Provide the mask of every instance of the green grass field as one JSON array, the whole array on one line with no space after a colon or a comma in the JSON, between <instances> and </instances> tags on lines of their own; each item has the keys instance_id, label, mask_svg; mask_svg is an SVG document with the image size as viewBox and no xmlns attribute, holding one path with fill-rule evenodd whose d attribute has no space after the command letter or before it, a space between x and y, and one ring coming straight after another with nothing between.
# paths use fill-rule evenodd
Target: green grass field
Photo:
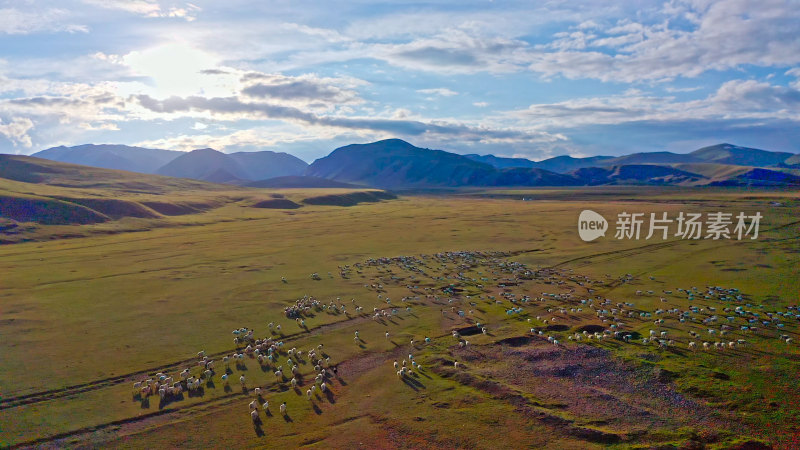
<instances>
[{"instance_id":1,"label":"green grass field","mask_svg":"<svg viewBox=\"0 0 800 450\"><path fill-rule=\"evenodd\" d=\"M14 239L29 240L0 247L0 446L211 447L518 448L524 446L560 448L636 447L691 443L726 449L753 439L782 449L797 445L800 434L798 318L780 319L784 327L762 326L755 332L740 331L741 318L723 339L706 333L726 322L724 309L738 306L767 315L800 304L800 241L797 191L609 187L605 188L473 191L442 195L418 195L348 207L306 204L297 210L247 207L277 192L298 203L312 196L343 194L351 191L238 189L160 194L167 203L220 201L212 208L192 214L114 220L91 225L32 225ZM615 240L612 233L590 244L577 238L577 215L588 208L610 218L621 212L760 212L764 216L758 240ZM231 389L223 388L221 357L234 353L232 330L248 326L259 337L269 336L268 322L281 324L285 347L306 350L321 344L340 374L330 380L330 394L307 400L305 390L313 383L312 364L299 363L304 383L299 393L248 357L242 371L232 365ZM195 355L202 349L218 363L212 383L201 392L160 404L157 394L146 402L132 394L132 384L163 370L174 376L188 366L198 375ZM620 330L646 337L650 330L667 331L674 344L665 348L635 340L572 338L588 324L605 328L621 322ZM284 315L284 308L305 295L346 307L348 313L314 310L305 317L306 329ZM736 287L744 300L688 299L676 288ZM260 412L262 424L254 427L248 409L255 385L265 388L272 416ZM579 301L598 296L622 304L635 315L600 313ZM689 351L689 341L747 341L734 349ZM424 367L400 379L391 363L411 355ZM676 314L656 315L656 309L687 309L692 305L702 308L695 321L679 322ZM81 194L109 195L105 188L49 186L30 195L63 195L66 189L99 189ZM462 337L470 342L462 349L450 331L483 324L488 332ZM422 264L365 264L369 258L415 256ZM150 202L152 194L123 192L115 198ZM488 252L472 257L435 258L439 252ZM373 320L373 307L389 311L396 306L398 313ZM2 188L19 193L24 183L7 182ZM237 380L243 372L249 392L243 393ZM289 415L282 418L277 406L286 401ZM507 310L518 305L524 312L508 315ZM343 279L339 266L352 268ZM720 319L710 324L701 321L715 315ZM792 336L790 345L778 336ZM352 340L358 329L362 342Z\"/></svg>"}]
</instances>

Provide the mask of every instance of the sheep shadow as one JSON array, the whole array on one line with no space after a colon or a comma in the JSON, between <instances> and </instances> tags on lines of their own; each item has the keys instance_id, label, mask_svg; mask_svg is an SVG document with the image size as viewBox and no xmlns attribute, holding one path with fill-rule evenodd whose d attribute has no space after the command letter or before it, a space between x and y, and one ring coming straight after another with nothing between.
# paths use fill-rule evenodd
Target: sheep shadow
<instances>
[{"instance_id":1,"label":"sheep shadow","mask_svg":"<svg viewBox=\"0 0 800 450\"><path fill-rule=\"evenodd\" d=\"M265 411L265 415L268 417L273 417L273 415L269 409L268 409L266 410Z\"/></svg>"},{"instance_id":2,"label":"sheep shadow","mask_svg":"<svg viewBox=\"0 0 800 450\"><path fill-rule=\"evenodd\" d=\"M237 363L236 365L236 369L240 371L246 371L248 370L247 366L243 363Z\"/></svg>"},{"instance_id":3,"label":"sheep shadow","mask_svg":"<svg viewBox=\"0 0 800 450\"><path fill-rule=\"evenodd\" d=\"M318 415L322 415L322 411L320 407L314 402L312 402L312 408L314 412Z\"/></svg>"},{"instance_id":4,"label":"sheep shadow","mask_svg":"<svg viewBox=\"0 0 800 450\"><path fill-rule=\"evenodd\" d=\"M210 377L206 383L206 387L211 388L215 388L216 386L212 379Z\"/></svg>"},{"instance_id":5,"label":"sheep shadow","mask_svg":"<svg viewBox=\"0 0 800 450\"><path fill-rule=\"evenodd\" d=\"M254 423L254 428L255 434L259 437L264 437L265 433L261 427L262 421L259 417Z\"/></svg>"},{"instance_id":6,"label":"sheep shadow","mask_svg":"<svg viewBox=\"0 0 800 450\"><path fill-rule=\"evenodd\" d=\"M203 387L201 386L194 390L188 391L188 397L192 398L195 397L203 397L205 393Z\"/></svg>"},{"instance_id":7,"label":"sheep shadow","mask_svg":"<svg viewBox=\"0 0 800 450\"><path fill-rule=\"evenodd\" d=\"M403 378L403 382L413 389L413 390L417 391L421 388L426 389L425 385L419 381L409 377L405 376Z\"/></svg>"},{"instance_id":8,"label":"sheep shadow","mask_svg":"<svg viewBox=\"0 0 800 450\"><path fill-rule=\"evenodd\" d=\"M232 389L230 385L229 384L225 384L223 388L224 392L228 393L232 392Z\"/></svg>"},{"instance_id":9,"label":"sheep shadow","mask_svg":"<svg viewBox=\"0 0 800 450\"><path fill-rule=\"evenodd\" d=\"M293 419L288 415L290 414L286 413L283 415L283 419L287 422L293 422Z\"/></svg>"},{"instance_id":10,"label":"sheep shadow","mask_svg":"<svg viewBox=\"0 0 800 450\"><path fill-rule=\"evenodd\" d=\"M300 388L298 387L294 387L293 389L296 395L302 395L302 392Z\"/></svg>"},{"instance_id":11,"label":"sheep shadow","mask_svg":"<svg viewBox=\"0 0 800 450\"><path fill-rule=\"evenodd\" d=\"M150 407L150 402L149 397L143 397L141 401L141 406L140 404L141 409L149 409Z\"/></svg>"},{"instance_id":12,"label":"sheep shadow","mask_svg":"<svg viewBox=\"0 0 800 450\"><path fill-rule=\"evenodd\" d=\"M335 397L332 391L331 390L327 390L325 393L326 399L327 399L329 403L334 404L336 403Z\"/></svg>"}]
</instances>

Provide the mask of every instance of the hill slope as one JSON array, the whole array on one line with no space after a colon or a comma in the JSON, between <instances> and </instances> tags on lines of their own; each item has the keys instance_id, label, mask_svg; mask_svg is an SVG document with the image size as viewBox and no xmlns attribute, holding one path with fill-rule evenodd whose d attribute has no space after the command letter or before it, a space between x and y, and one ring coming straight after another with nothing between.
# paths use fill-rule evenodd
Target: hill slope
<instances>
[{"instance_id":1,"label":"hill slope","mask_svg":"<svg viewBox=\"0 0 800 450\"><path fill-rule=\"evenodd\" d=\"M192 189L211 190L219 190L227 187L193 180L184 180L155 175L143 174L119 170L106 169L53 161L30 156L6 155L0 154L0 178L28 183L34 183L73 188L92 188L105 189L117 192L136 192L159 193Z\"/></svg>"},{"instance_id":2,"label":"hill slope","mask_svg":"<svg viewBox=\"0 0 800 450\"><path fill-rule=\"evenodd\" d=\"M737 146L725 143L698 149L689 154L701 161L728 164L763 167L774 166L783 163L789 159L798 156L790 153L769 151L759 149Z\"/></svg>"},{"instance_id":3,"label":"hill slope","mask_svg":"<svg viewBox=\"0 0 800 450\"><path fill-rule=\"evenodd\" d=\"M558 173L566 173L580 168L600 165L602 161L613 158L609 156L597 156L582 158L577 158L567 155L558 156L540 161L534 161L523 158L511 158L499 157L492 155L487 155L467 154L466 157L476 161L488 164L498 169L513 168L536 168Z\"/></svg>"},{"instance_id":4,"label":"hill slope","mask_svg":"<svg viewBox=\"0 0 800 450\"><path fill-rule=\"evenodd\" d=\"M69 147L62 146L50 148L36 153L31 156L57 161L95 167L147 173L153 174L161 167L183 154L183 152L118 145L103 144L103 145L86 144L77 146Z\"/></svg>"},{"instance_id":5,"label":"hill slope","mask_svg":"<svg viewBox=\"0 0 800 450\"><path fill-rule=\"evenodd\" d=\"M289 154L268 151L256 152L243 152L227 154L208 148L191 151L180 156L159 169L157 174L183 178L188 178L223 183L237 183L249 180L257 180L279 176L300 174L308 167L305 162Z\"/></svg>"},{"instance_id":6,"label":"hill slope","mask_svg":"<svg viewBox=\"0 0 800 450\"><path fill-rule=\"evenodd\" d=\"M260 180L278 177L300 175L305 171L308 166L306 162L294 156L287 153L281 153L269 151L259 151L257 152L240 152L228 154L228 156L238 163L243 170L246 180Z\"/></svg>"},{"instance_id":7,"label":"hill slope","mask_svg":"<svg viewBox=\"0 0 800 450\"><path fill-rule=\"evenodd\" d=\"M358 186L351 184L323 178L310 176L281 176L262 180L245 183L244 186L248 187L269 188L358 188Z\"/></svg>"},{"instance_id":8,"label":"hill slope","mask_svg":"<svg viewBox=\"0 0 800 450\"><path fill-rule=\"evenodd\" d=\"M576 184L573 177L531 168L497 169L491 165L475 161L464 156L439 150L432 150L419 148L399 139L390 139L367 144L354 144L336 149L327 156L314 161L306 171L307 175L326 178L344 182L386 188L458 187L463 186L531 186Z\"/></svg>"},{"instance_id":9,"label":"hill slope","mask_svg":"<svg viewBox=\"0 0 800 450\"><path fill-rule=\"evenodd\" d=\"M597 156L581 158L577 158L567 155L564 155L540 161L536 163L538 168L559 173L567 173L581 168L602 165L604 161L611 159L613 158L609 156Z\"/></svg>"},{"instance_id":10,"label":"hill slope","mask_svg":"<svg viewBox=\"0 0 800 450\"><path fill-rule=\"evenodd\" d=\"M595 167L579 169L571 173L586 185L617 184L647 184L651 185L666 184L680 184L695 183L706 178L704 176L671 167L651 164L637 164L606 167Z\"/></svg>"},{"instance_id":11,"label":"hill slope","mask_svg":"<svg viewBox=\"0 0 800 450\"><path fill-rule=\"evenodd\" d=\"M500 157L490 154L486 155L470 154L463 155L471 160L491 165L496 168L516 168L520 167L529 168L537 167L537 163L531 160L523 158L518 158Z\"/></svg>"},{"instance_id":12,"label":"hill slope","mask_svg":"<svg viewBox=\"0 0 800 450\"><path fill-rule=\"evenodd\" d=\"M685 163L700 162L704 161L689 154L680 154L664 151L659 152L651 152L637 153L609 159L602 161L602 166L610 166L648 164L662 164Z\"/></svg>"}]
</instances>

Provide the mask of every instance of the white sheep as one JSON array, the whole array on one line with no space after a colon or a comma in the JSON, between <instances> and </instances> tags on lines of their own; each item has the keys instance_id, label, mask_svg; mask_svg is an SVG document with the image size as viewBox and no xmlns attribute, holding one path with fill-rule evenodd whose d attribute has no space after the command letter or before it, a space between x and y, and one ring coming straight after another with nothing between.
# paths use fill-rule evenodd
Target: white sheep
<instances>
[{"instance_id":1,"label":"white sheep","mask_svg":"<svg viewBox=\"0 0 800 450\"><path fill-rule=\"evenodd\" d=\"M250 414L251 414L251 418L253 422L253 423L257 423L259 420L259 414L257 410L253 410Z\"/></svg>"},{"instance_id":2,"label":"white sheep","mask_svg":"<svg viewBox=\"0 0 800 450\"><path fill-rule=\"evenodd\" d=\"M280 407L280 410L281 414L286 415L287 407L286 402L283 402Z\"/></svg>"},{"instance_id":3,"label":"white sheep","mask_svg":"<svg viewBox=\"0 0 800 450\"><path fill-rule=\"evenodd\" d=\"M250 402L249 405L250 410L252 411L257 409L257 402L254 400Z\"/></svg>"}]
</instances>

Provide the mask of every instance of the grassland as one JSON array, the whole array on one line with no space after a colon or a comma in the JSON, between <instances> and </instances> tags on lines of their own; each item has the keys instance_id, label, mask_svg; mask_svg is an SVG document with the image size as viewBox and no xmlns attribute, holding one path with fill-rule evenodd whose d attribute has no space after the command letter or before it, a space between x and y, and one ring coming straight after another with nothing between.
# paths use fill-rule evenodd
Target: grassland
<instances>
[{"instance_id":1,"label":"grassland","mask_svg":"<svg viewBox=\"0 0 800 450\"><path fill-rule=\"evenodd\" d=\"M347 207L309 204L304 198L352 193L340 190L179 189L159 195L168 204L220 203L182 215L115 219L92 225L21 225L25 242L0 246L0 394L0 445L96 446L145 448L187 446L512 448L545 445L558 448L639 447L688 443L726 449L751 439L788 449L797 442L800 409L796 374L800 365L796 318L780 330L767 327L757 333L731 332L730 339L747 339L747 345L730 351L690 352L688 330L705 331L706 325L668 320L662 327L640 316L622 319L626 331L647 335L649 329L667 330L676 342L670 349L612 339L575 342L566 338L587 325L608 326L591 309L573 313L577 299L597 296L634 304L637 312L690 307L686 298L675 295L636 295L637 291L713 286L734 287L747 296L740 304L777 312L798 304L799 255L797 191L616 187L612 188L473 191L441 196L420 195ZM340 373L331 379L331 395L309 400L287 387L251 358L244 363L248 386L264 386L274 415L255 428L246 412L253 393L224 389L218 378L200 394L160 404L157 396L147 402L131 395L131 383L163 370L173 374L194 363L198 350L220 357L235 351L230 330L245 326L266 337L269 322L280 323L287 346L308 349L321 343ZM588 244L578 240L575 221L582 209L594 209L609 218L622 211L760 212L764 215L758 240L645 241L602 239ZM305 295L349 307L348 314L317 310L305 318L307 331L285 316L283 309ZM65 189L82 189L81 197L111 196L107 187L32 186L22 182L4 182L3 189L41 196L65 196ZM341 277L339 267L399 255L415 255L426 264L424 276L402 264L366 265ZM517 303L525 312L507 315L512 304L499 293L541 298L543 293L572 293L574 298ZM425 367L414 376L398 379L391 364L411 354ZM461 349L450 334L480 321L490 332L465 337L471 344ZM355 303L370 311L398 306L399 313L379 322L352 310ZM463 260L438 260L436 253L463 250L500 253ZM305 205L296 209L253 208L253 203L277 197ZM112 197L143 204L154 194L124 188ZM526 278L500 264L520 262L536 275ZM731 304L701 297L696 304L721 310ZM281 418L276 405L287 401L290 418ZM786 345L777 335L791 334L796 344ZM300 364L307 387L311 366ZM452 285L463 290L451 295L442 290ZM557 348L545 339L548 335L561 341ZM360 331L361 345L353 343L354 330ZM450 309L470 311L461 317Z\"/></svg>"}]
</instances>

